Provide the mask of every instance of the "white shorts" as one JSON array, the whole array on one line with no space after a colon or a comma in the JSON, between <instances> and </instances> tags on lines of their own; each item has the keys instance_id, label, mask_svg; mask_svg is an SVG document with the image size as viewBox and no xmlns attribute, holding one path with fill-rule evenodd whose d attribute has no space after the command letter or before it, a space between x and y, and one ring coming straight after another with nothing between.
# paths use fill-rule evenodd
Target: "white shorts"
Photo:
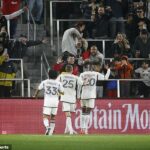
<instances>
[{"instance_id":1,"label":"white shorts","mask_svg":"<svg viewBox=\"0 0 150 150\"><path fill-rule=\"evenodd\" d=\"M94 108L95 104L95 99L89 99L87 100L81 100L81 107L85 107L83 106L90 108Z\"/></svg>"},{"instance_id":2,"label":"white shorts","mask_svg":"<svg viewBox=\"0 0 150 150\"><path fill-rule=\"evenodd\" d=\"M62 105L62 111L67 112L67 111L70 112L75 112L76 104L69 103L63 102Z\"/></svg>"},{"instance_id":3,"label":"white shorts","mask_svg":"<svg viewBox=\"0 0 150 150\"><path fill-rule=\"evenodd\" d=\"M43 107L43 114L48 115L56 115L57 113L58 108L56 107Z\"/></svg>"}]
</instances>

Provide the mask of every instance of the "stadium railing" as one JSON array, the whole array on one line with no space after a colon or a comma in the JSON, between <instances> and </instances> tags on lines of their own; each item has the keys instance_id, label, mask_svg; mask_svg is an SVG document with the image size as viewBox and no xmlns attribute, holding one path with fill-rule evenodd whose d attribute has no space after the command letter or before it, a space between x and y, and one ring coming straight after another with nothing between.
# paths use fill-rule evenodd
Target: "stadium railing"
<instances>
[{"instance_id":1,"label":"stadium railing","mask_svg":"<svg viewBox=\"0 0 150 150\"><path fill-rule=\"evenodd\" d=\"M47 78L49 78L48 73L49 68L50 70L50 66L47 59L45 52L43 51L42 55L41 56L41 82L43 80L43 76L46 75Z\"/></svg>"},{"instance_id":2,"label":"stadium railing","mask_svg":"<svg viewBox=\"0 0 150 150\"><path fill-rule=\"evenodd\" d=\"M75 0L77 1L50 1L50 40L51 38L50 43L52 47L54 43L54 38L53 29L54 29L53 26L54 28L53 23L54 19L53 18L53 4L56 3L65 3L63 2L70 3L80 3L83 1L79 0L81 1Z\"/></svg>"},{"instance_id":3,"label":"stadium railing","mask_svg":"<svg viewBox=\"0 0 150 150\"><path fill-rule=\"evenodd\" d=\"M0 81L21 81L21 82L23 85L25 80L26 81L28 86L27 87L28 90L27 91L28 95L27 93L28 97L31 97L30 82L30 79L23 79L17 78L19 79L15 78L13 79L0 79ZM21 94L22 94L21 97L25 97L24 92L24 85L21 90L22 91Z\"/></svg>"},{"instance_id":4,"label":"stadium railing","mask_svg":"<svg viewBox=\"0 0 150 150\"><path fill-rule=\"evenodd\" d=\"M117 98L121 98L120 93L120 82L123 81L135 82L138 81L138 82L141 81L146 81L148 80L140 79L106 79L101 81L116 81L117 83Z\"/></svg>"},{"instance_id":5,"label":"stadium railing","mask_svg":"<svg viewBox=\"0 0 150 150\"><path fill-rule=\"evenodd\" d=\"M76 0L78 1L50 1L50 24L49 22L50 26L50 43L52 47L54 44L54 21L58 22L57 23L57 28L59 28L58 25L60 21L69 21L67 22L74 21L86 21L90 22L92 20L90 19L81 19L83 18L79 19L69 19L65 18L61 19L54 19L53 14L53 9L54 11L53 4L60 3L80 3L83 1L79 0L80 1ZM125 19L122 21L127 21ZM57 33L58 35L58 32Z\"/></svg>"},{"instance_id":6,"label":"stadium railing","mask_svg":"<svg viewBox=\"0 0 150 150\"><path fill-rule=\"evenodd\" d=\"M21 73L20 78L8 79L2 79L1 77L0 81L5 81L3 80L8 81L21 81L21 96L24 97L25 96L25 92L24 81L27 81L28 85L27 83L28 87L28 97L30 97L31 96L30 91L30 80L28 79L24 79L24 74L23 63L23 59L18 59L12 58L14 59L8 59L11 61L20 61L20 71Z\"/></svg>"}]
</instances>

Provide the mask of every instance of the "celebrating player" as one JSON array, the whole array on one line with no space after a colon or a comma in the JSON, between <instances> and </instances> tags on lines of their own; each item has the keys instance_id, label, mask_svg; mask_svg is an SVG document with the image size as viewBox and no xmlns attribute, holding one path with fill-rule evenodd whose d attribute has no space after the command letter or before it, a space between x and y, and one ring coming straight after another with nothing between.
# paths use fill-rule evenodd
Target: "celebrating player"
<instances>
[{"instance_id":1,"label":"celebrating player","mask_svg":"<svg viewBox=\"0 0 150 150\"><path fill-rule=\"evenodd\" d=\"M44 125L46 128L46 135L52 135L55 127L55 117L57 113L58 106L59 100L59 96L60 94L64 94L64 90L61 83L59 81L55 80L57 77L57 72L53 70L50 70L49 73L49 79L42 81L39 86L34 95L34 97L37 97L40 90L44 89L44 98L43 115L43 121ZM50 118L50 122L49 120Z\"/></svg>"},{"instance_id":2,"label":"celebrating player","mask_svg":"<svg viewBox=\"0 0 150 150\"><path fill-rule=\"evenodd\" d=\"M79 77L72 74L73 68L71 65L67 65L65 69L66 72L64 72L60 75L58 77L58 82L59 80L62 84L64 89L64 95L61 95L61 101L63 102L62 105L62 111L65 112L66 116L66 125L64 134L65 133L73 134L76 133L73 129L72 125L71 116L71 112L75 112L76 103L77 87L78 85L82 85L83 83L81 79Z\"/></svg>"},{"instance_id":3,"label":"celebrating player","mask_svg":"<svg viewBox=\"0 0 150 150\"><path fill-rule=\"evenodd\" d=\"M81 134L88 134L88 126L90 119L90 114L92 107L93 109L95 105L96 91L96 84L97 80L101 80L108 79L110 74L110 68L109 70L107 65L107 72L105 76L102 74L98 72L99 68L99 66L95 65L93 65L93 70L95 71L86 71L80 74L80 76L82 80L87 82L87 84L83 85L81 89L81 99L80 97L81 101L82 114L81 117Z\"/></svg>"}]
</instances>

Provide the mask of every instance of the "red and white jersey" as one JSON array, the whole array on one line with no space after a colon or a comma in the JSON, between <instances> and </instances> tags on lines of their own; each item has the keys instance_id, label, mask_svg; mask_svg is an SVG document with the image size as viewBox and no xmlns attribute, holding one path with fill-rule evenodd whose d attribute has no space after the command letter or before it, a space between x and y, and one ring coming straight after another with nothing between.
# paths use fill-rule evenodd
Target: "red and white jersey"
<instances>
[{"instance_id":1,"label":"red and white jersey","mask_svg":"<svg viewBox=\"0 0 150 150\"><path fill-rule=\"evenodd\" d=\"M62 83L64 90L64 95L61 95L61 101L70 103L74 104L72 103L76 103L77 95L77 87L78 85L82 85L83 83L83 82L79 77L69 73L63 73L59 75L57 79L59 81Z\"/></svg>"},{"instance_id":2,"label":"red and white jersey","mask_svg":"<svg viewBox=\"0 0 150 150\"><path fill-rule=\"evenodd\" d=\"M81 92L80 98L82 99L80 100L89 99L95 99L96 97L96 84L98 80L101 80L108 79L108 78L110 74L110 70L109 68L105 77L103 74L102 74L98 72L92 71L87 71L80 74L80 76L82 80L87 82L88 83L83 86L82 87L80 92Z\"/></svg>"},{"instance_id":3,"label":"red and white jersey","mask_svg":"<svg viewBox=\"0 0 150 150\"><path fill-rule=\"evenodd\" d=\"M47 107L58 107L59 99L60 92L63 93L64 91L64 90L61 83L59 81L50 79L48 79L43 81L42 81L39 86L38 89L40 90L44 89L44 106Z\"/></svg>"}]
</instances>

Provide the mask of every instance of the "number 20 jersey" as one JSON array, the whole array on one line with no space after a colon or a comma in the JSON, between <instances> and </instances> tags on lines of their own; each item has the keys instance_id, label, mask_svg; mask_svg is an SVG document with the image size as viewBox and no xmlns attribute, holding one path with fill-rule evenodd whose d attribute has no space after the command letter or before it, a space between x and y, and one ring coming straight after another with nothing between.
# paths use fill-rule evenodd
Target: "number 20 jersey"
<instances>
[{"instance_id":1,"label":"number 20 jersey","mask_svg":"<svg viewBox=\"0 0 150 150\"><path fill-rule=\"evenodd\" d=\"M59 99L59 93L62 92L63 94L64 90L61 83L58 81L50 79L48 79L43 81L42 81L39 86L38 89L40 90L44 89L44 106L47 107L58 107Z\"/></svg>"},{"instance_id":2,"label":"number 20 jersey","mask_svg":"<svg viewBox=\"0 0 150 150\"><path fill-rule=\"evenodd\" d=\"M62 74L58 76L57 80L61 82L63 86L64 90L64 95L61 95L61 101L71 103L73 104L76 103L77 95L77 87L78 85L82 85L83 83L81 79L79 77L69 73L62 73Z\"/></svg>"},{"instance_id":3,"label":"number 20 jersey","mask_svg":"<svg viewBox=\"0 0 150 150\"><path fill-rule=\"evenodd\" d=\"M91 99L95 99L96 97L96 86L97 80L104 80L104 75L98 72L92 71L87 71L85 72L80 74L80 76L82 80L87 82L87 84L83 86L82 87L80 93L81 91L81 96L80 94L81 100L88 99L86 100Z\"/></svg>"}]
</instances>

